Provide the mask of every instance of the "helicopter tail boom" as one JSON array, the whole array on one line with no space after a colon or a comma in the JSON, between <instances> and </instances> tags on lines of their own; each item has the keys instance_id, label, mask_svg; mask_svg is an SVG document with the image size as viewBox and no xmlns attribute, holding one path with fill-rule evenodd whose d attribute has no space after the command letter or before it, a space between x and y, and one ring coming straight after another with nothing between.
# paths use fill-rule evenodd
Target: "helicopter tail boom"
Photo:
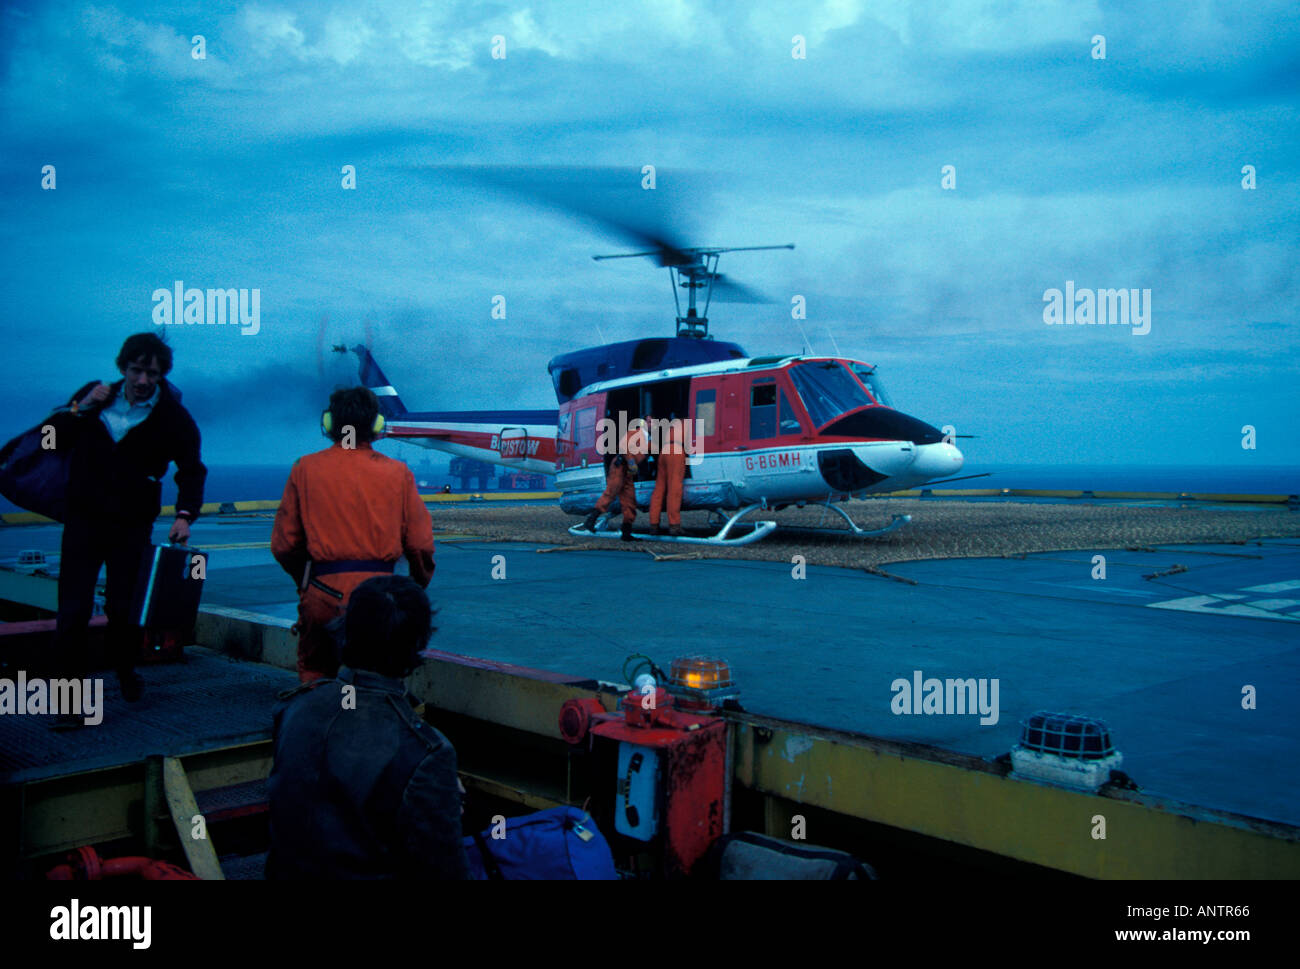
<instances>
[{"instance_id":1,"label":"helicopter tail boom","mask_svg":"<svg viewBox=\"0 0 1300 969\"><path fill-rule=\"evenodd\" d=\"M359 359L359 378L362 385L372 390L378 396L380 411L386 421L401 419L408 412L396 390L382 371L366 346L359 344L349 348ZM346 352L347 348L335 345L334 352Z\"/></svg>"},{"instance_id":2,"label":"helicopter tail boom","mask_svg":"<svg viewBox=\"0 0 1300 969\"><path fill-rule=\"evenodd\" d=\"M555 471L558 412L554 410L499 410L416 412L408 410L366 347L358 345L350 349L358 356L360 382L376 393L387 424L386 436L459 456L525 471L554 475Z\"/></svg>"}]
</instances>

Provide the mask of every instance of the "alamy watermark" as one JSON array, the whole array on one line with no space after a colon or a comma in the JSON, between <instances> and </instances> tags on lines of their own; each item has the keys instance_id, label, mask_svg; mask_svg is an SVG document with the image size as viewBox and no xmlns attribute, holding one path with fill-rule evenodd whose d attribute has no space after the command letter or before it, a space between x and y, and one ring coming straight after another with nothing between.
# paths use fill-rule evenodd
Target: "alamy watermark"
<instances>
[{"instance_id":1,"label":"alamy watermark","mask_svg":"<svg viewBox=\"0 0 1300 969\"><path fill-rule=\"evenodd\" d=\"M891 710L896 715L980 715L981 725L996 725L1000 719L999 698L1000 683L998 679L950 678L942 680L934 677L924 679L922 671L914 670L911 679L897 678L891 684Z\"/></svg>"},{"instance_id":2,"label":"alamy watermark","mask_svg":"<svg viewBox=\"0 0 1300 969\"><path fill-rule=\"evenodd\" d=\"M1053 288L1045 290L1043 294L1044 307L1043 319L1046 324L1113 325L1132 325L1131 335L1145 335L1150 331L1151 317L1151 289L1076 289L1074 280L1067 280L1064 291Z\"/></svg>"},{"instance_id":3,"label":"alamy watermark","mask_svg":"<svg viewBox=\"0 0 1300 969\"><path fill-rule=\"evenodd\" d=\"M151 944L151 907L147 905L81 905L79 899L71 898L69 906L56 906L50 910L50 939L57 941L95 941L118 940L131 942L134 949L148 949Z\"/></svg>"},{"instance_id":4,"label":"alamy watermark","mask_svg":"<svg viewBox=\"0 0 1300 969\"><path fill-rule=\"evenodd\" d=\"M596 451L603 455L618 455L623 440L628 439L628 451L633 456L658 455L666 452L669 447L680 445L686 455L696 457L702 454L702 442L705 435L705 422L701 417L692 421L679 419L635 418L630 420L627 411L620 411L617 422L611 418L603 418L596 422Z\"/></svg>"},{"instance_id":5,"label":"alamy watermark","mask_svg":"<svg viewBox=\"0 0 1300 969\"><path fill-rule=\"evenodd\" d=\"M0 678L0 715L47 715L83 716L85 725L92 726L100 724L103 718L103 679L28 679L26 672L19 670L16 679Z\"/></svg>"},{"instance_id":6,"label":"alamy watermark","mask_svg":"<svg viewBox=\"0 0 1300 969\"><path fill-rule=\"evenodd\" d=\"M172 289L159 288L152 292L153 309L151 318L156 325L198 324L239 325L242 335L256 335L260 330L260 289L212 289L186 288L181 280L176 280Z\"/></svg>"}]
</instances>

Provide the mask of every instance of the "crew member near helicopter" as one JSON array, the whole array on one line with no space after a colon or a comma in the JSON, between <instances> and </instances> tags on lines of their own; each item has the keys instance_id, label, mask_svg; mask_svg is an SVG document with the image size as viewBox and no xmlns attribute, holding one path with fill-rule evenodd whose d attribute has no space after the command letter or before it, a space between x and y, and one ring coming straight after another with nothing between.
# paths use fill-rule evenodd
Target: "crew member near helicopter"
<instances>
[{"instance_id":1,"label":"crew member near helicopter","mask_svg":"<svg viewBox=\"0 0 1300 969\"><path fill-rule=\"evenodd\" d=\"M594 531L597 519L607 510L614 499L618 498L622 514L622 540L632 541L632 527L636 517L636 501L635 484L639 471L639 464L649 452L649 441L644 429L644 420L637 418L630 422L608 467L606 489L597 502L594 511L587 516L583 526L587 531Z\"/></svg>"},{"instance_id":2,"label":"crew member near helicopter","mask_svg":"<svg viewBox=\"0 0 1300 969\"><path fill-rule=\"evenodd\" d=\"M336 674L339 664L337 646L327 625L345 611L352 590L374 575L392 574L397 558L406 556L412 579L424 589L434 573L434 544L431 518L418 493L412 471L404 464L375 451L371 444L384 427L376 396L364 386L334 391L322 419L322 429L334 442L330 448L304 456L294 464L277 513L271 540L271 552L282 567L300 585L298 670L303 683Z\"/></svg>"},{"instance_id":3,"label":"crew member near helicopter","mask_svg":"<svg viewBox=\"0 0 1300 969\"><path fill-rule=\"evenodd\" d=\"M652 494L649 511L652 534L662 535L660 521L666 498L670 534L675 537L681 536L681 506L686 464L686 457L683 441L682 421L674 417L669 420L658 423L656 436L659 442L655 487Z\"/></svg>"}]
</instances>

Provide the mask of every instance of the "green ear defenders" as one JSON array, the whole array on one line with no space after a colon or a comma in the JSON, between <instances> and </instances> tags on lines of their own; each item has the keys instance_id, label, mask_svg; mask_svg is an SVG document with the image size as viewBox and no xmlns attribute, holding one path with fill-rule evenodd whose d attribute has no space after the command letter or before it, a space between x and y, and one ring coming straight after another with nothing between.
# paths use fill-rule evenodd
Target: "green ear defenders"
<instances>
[{"instance_id":1,"label":"green ear defenders","mask_svg":"<svg viewBox=\"0 0 1300 969\"><path fill-rule=\"evenodd\" d=\"M332 413L328 408L322 413L321 422L322 431L327 435L332 433L334 429L334 425ZM377 414L375 419L371 428L372 434L376 436L380 434L385 428L385 420L383 414Z\"/></svg>"}]
</instances>

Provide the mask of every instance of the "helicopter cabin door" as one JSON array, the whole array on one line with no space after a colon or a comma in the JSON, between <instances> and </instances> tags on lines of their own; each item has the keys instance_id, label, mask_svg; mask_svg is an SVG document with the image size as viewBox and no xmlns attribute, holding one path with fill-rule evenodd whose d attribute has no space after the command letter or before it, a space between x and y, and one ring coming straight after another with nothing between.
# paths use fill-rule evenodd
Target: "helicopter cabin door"
<instances>
[{"instance_id":1,"label":"helicopter cabin door","mask_svg":"<svg viewBox=\"0 0 1300 969\"><path fill-rule=\"evenodd\" d=\"M718 452L731 452L744 449L748 441L746 433L749 380L746 375L726 374L717 379L716 398L716 442L714 446ZM697 408L701 401L697 393ZM706 385L701 381L701 389Z\"/></svg>"},{"instance_id":2,"label":"helicopter cabin door","mask_svg":"<svg viewBox=\"0 0 1300 969\"><path fill-rule=\"evenodd\" d=\"M689 394L691 382L689 378L680 378L620 387L608 392L605 416L618 423L621 419L624 427L634 418L654 418L665 421L675 419L684 420L688 417L690 403ZM656 462L650 461L644 471L648 478L653 479L657 474Z\"/></svg>"},{"instance_id":3,"label":"helicopter cabin door","mask_svg":"<svg viewBox=\"0 0 1300 969\"><path fill-rule=\"evenodd\" d=\"M641 417L652 417L662 420L683 419L687 418L689 403L688 398L690 382L689 377L640 385L639 390L639 409Z\"/></svg>"}]
</instances>

